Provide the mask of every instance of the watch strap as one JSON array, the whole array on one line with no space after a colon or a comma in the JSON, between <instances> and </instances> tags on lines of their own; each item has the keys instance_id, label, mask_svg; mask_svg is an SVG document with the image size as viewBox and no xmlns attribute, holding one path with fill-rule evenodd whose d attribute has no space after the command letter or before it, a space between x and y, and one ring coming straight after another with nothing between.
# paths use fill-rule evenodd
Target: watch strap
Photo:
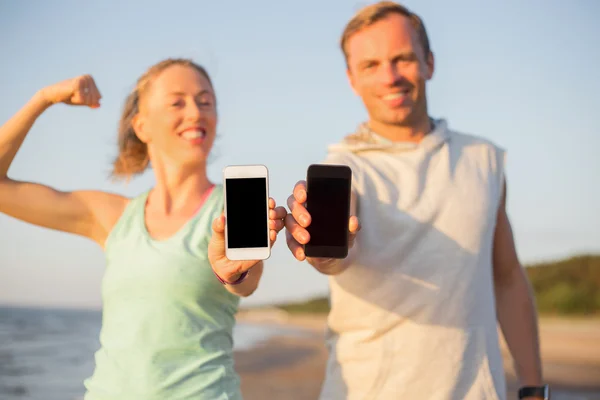
<instances>
[{"instance_id":1,"label":"watch strap","mask_svg":"<svg viewBox=\"0 0 600 400\"><path fill-rule=\"evenodd\" d=\"M213 268L213 272L214 274L221 283L221 284L226 285L236 285L240 284L245 280L248 275L249 271L246 271L243 273L241 275L236 281L232 282L230 282L226 281L217 274Z\"/></svg>"},{"instance_id":2,"label":"watch strap","mask_svg":"<svg viewBox=\"0 0 600 400\"><path fill-rule=\"evenodd\" d=\"M547 384L542 386L527 386L519 388L518 396L520 400L527 397L537 397L542 398L545 400L549 400L549 388Z\"/></svg>"}]
</instances>

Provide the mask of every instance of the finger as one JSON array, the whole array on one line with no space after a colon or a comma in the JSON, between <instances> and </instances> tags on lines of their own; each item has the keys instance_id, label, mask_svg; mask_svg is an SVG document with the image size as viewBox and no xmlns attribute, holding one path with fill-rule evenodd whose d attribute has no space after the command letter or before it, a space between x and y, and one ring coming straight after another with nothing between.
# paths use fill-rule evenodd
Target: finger
<instances>
[{"instance_id":1,"label":"finger","mask_svg":"<svg viewBox=\"0 0 600 400\"><path fill-rule=\"evenodd\" d=\"M283 207L279 206L274 209L275 210L270 210L269 213L269 218L272 220L276 220L285 218L287 214L287 210Z\"/></svg>"},{"instance_id":2,"label":"finger","mask_svg":"<svg viewBox=\"0 0 600 400\"><path fill-rule=\"evenodd\" d=\"M277 232L273 230L270 230L269 236L270 234L271 247L273 246L276 241L277 237Z\"/></svg>"},{"instance_id":3,"label":"finger","mask_svg":"<svg viewBox=\"0 0 600 400\"><path fill-rule=\"evenodd\" d=\"M82 80L82 90L84 102L84 104L90 106L92 103L91 85L90 82L91 78L89 75L85 75L83 79Z\"/></svg>"},{"instance_id":4,"label":"finger","mask_svg":"<svg viewBox=\"0 0 600 400\"><path fill-rule=\"evenodd\" d=\"M213 220L212 227L212 233L209 244L209 257L216 257L216 259L224 258L225 254L225 218L222 212L221 215Z\"/></svg>"},{"instance_id":5,"label":"finger","mask_svg":"<svg viewBox=\"0 0 600 400\"><path fill-rule=\"evenodd\" d=\"M277 233L281 231L285 225L283 219L279 219L275 220L270 220L269 223L269 228Z\"/></svg>"},{"instance_id":6,"label":"finger","mask_svg":"<svg viewBox=\"0 0 600 400\"><path fill-rule=\"evenodd\" d=\"M213 233L216 234L224 234L225 228L225 217L222 213L219 217L215 218L212 225Z\"/></svg>"},{"instance_id":7,"label":"finger","mask_svg":"<svg viewBox=\"0 0 600 400\"><path fill-rule=\"evenodd\" d=\"M96 108L100 107L100 100L102 97L95 82L92 77L91 79L90 77L90 82L91 102L92 102L91 106L92 108Z\"/></svg>"},{"instance_id":8,"label":"finger","mask_svg":"<svg viewBox=\"0 0 600 400\"><path fill-rule=\"evenodd\" d=\"M295 220L299 223L304 227L308 227L310 225L311 219L310 215L304 206L299 203L295 198L295 196L289 196L287 202L288 207L292 214Z\"/></svg>"},{"instance_id":9,"label":"finger","mask_svg":"<svg viewBox=\"0 0 600 400\"><path fill-rule=\"evenodd\" d=\"M285 225L286 229L293 237L297 241L302 244L305 244L309 242L310 238L308 231L301 226L295 219L292 214L288 214L285 219Z\"/></svg>"},{"instance_id":10,"label":"finger","mask_svg":"<svg viewBox=\"0 0 600 400\"><path fill-rule=\"evenodd\" d=\"M303 180L299 180L296 184L294 188L293 193L295 199L298 203L303 204L305 203L307 198L306 189L306 182Z\"/></svg>"},{"instance_id":11,"label":"finger","mask_svg":"<svg viewBox=\"0 0 600 400\"><path fill-rule=\"evenodd\" d=\"M79 78L75 80L75 85L73 89L73 93L71 95L71 99L69 99L72 103L77 104L85 104L86 102L84 88L85 90L85 79L83 78Z\"/></svg>"},{"instance_id":12,"label":"finger","mask_svg":"<svg viewBox=\"0 0 600 400\"><path fill-rule=\"evenodd\" d=\"M286 230L286 239L287 245L289 249L295 258L299 261L303 261L306 259L304 251L302 247L293 237L290 232Z\"/></svg>"},{"instance_id":13,"label":"finger","mask_svg":"<svg viewBox=\"0 0 600 400\"><path fill-rule=\"evenodd\" d=\"M274 199L270 197L269 196L269 201L268 203L269 209L274 209L276 205L276 203Z\"/></svg>"},{"instance_id":14,"label":"finger","mask_svg":"<svg viewBox=\"0 0 600 400\"><path fill-rule=\"evenodd\" d=\"M351 216L349 220L349 230L351 234L356 234L360 229L361 228L359 220L356 216Z\"/></svg>"},{"instance_id":15,"label":"finger","mask_svg":"<svg viewBox=\"0 0 600 400\"><path fill-rule=\"evenodd\" d=\"M99 95L95 83L93 79L89 74L87 77L87 85L89 96L89 101L88 105L91 107L96 107L98 104L98 99Z\"/></svg>"}]
</instances>

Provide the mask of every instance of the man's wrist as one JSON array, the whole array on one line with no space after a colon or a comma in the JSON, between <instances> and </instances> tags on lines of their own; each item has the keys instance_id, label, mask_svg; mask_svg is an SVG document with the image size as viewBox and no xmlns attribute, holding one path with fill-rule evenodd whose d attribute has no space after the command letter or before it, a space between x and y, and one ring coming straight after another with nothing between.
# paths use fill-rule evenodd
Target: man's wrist
<instances>
[{"instance_id":1,"label":"man's wrist","mask_svg":"<svg viewBox=\"0 0 600 400\"><path fill-rule=\"evenodd\" d=\"M541 378L527 379L525 379L521 378L520 380L519 378L520 386L518 387L530 387L543 386L544 384Z\"/></svg>"},{"instance_id":2,"label":"man's wrist","mask_svg":"<svg viewBox=\"0 0 600 400\"><path fill-rule=\"evenodd\" d=\"M321 273L328 275L336 275L343 270L344 261L343 259L325 258L307 258L306 261Z\"/></svg>"}]
</instances>

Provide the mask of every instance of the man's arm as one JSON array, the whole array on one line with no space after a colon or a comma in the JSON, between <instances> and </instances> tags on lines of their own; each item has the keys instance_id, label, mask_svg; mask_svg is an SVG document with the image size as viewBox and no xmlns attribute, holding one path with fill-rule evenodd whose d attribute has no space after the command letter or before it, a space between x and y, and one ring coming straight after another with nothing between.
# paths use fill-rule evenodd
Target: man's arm
<instances>
[{"instance_id":1,"label":"man's arm","mask_svg":"<svg viewBox=\"0 0 600 400\"><path fill-rule=\"evenodd\" d=\"M506 212L506 184L504 183L502 200L499 207L493 245L493 266L497 313L499 323L507 344L515 363L515 367L522 386L542 386L542 374L536 309L533 292L525 272L517 257L513 234L509 219Z\"/></svg>"}]
</instances>

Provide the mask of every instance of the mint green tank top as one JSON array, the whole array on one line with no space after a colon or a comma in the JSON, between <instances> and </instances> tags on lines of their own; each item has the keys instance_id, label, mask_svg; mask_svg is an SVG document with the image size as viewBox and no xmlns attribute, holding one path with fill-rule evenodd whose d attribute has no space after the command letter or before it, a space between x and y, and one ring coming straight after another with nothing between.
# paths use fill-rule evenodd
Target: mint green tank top
<instances>
[{"instance_id":1,"label":"mint green tank top","mask_svg":"<svg viewBox=\"0 0 600 400\"><path fill-rule=\"evenodd\" d=\"M95 354L95 372L84 383L87 390L84 400L181 400L185 399L238 400L242 398L239 387L239 378L234 369L233 354L233 331L239 298L226 290L213 273L207 257L207 249L213 220L221 213L223 206L223 191L221 185L216 185L199 210L176 234L165 240L155 240L149 234L144 223L144 212L148 191L131 200L108 237L105 247L107 265L102 284L103 311L99 350Z\"/></svg>"}]
</instances>

